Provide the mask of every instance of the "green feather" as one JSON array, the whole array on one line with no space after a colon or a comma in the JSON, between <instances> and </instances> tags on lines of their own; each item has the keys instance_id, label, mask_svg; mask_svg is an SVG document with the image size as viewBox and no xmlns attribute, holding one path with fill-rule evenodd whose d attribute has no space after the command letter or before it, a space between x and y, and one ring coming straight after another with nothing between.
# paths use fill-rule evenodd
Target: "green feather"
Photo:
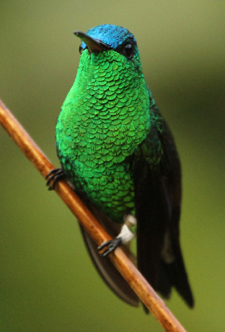
<instances>
[{"instance_id":1,"label":"green feather","mask_svg":"<svg viewBox=\"0 0 225 332\"><path fill-rule=\"evenodd\" d=\"M149 115L150 104L154 102L144 80L138 51L131 61L114 50L109 50L97 53L91 53L86 49L82 53L76 79L62 107L56 126L56 143L60 160L65 173L80 192L86 194L92 203L118 222L123 223L123 212L127 210L134 213L134 192L132 172L128 158L134 154L140 148L140 144L145 140L151 128L151 121L156 122L155 115ZM146 149L146 155L150 163L157 164L159 160L157 149L162 149L156 144L156 150L149 154L148 147L142 144L142 149ZM153 157L156 151L157 157Z\"/></svg>"}]
</instances>

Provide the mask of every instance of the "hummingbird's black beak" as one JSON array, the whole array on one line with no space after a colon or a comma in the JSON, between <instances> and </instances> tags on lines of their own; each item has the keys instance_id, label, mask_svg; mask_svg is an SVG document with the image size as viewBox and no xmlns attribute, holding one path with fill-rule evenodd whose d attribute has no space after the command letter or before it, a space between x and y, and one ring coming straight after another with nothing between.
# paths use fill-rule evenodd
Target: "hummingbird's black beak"
<instances>
[{"instance_id":1,"label":"hummingbird's black beak","mask_svg":"<svg viewBox=\"0 0 225 332\"><path fill-rule=\"evenodd\" d=\"M111 48L107 45L98 40L94 39L88 35L84 33L79 31L75 31L74 34L82 40L87 46L90 53L95 52L104 52L102 51L106 50Z\"/></svg>"}]
</instances>

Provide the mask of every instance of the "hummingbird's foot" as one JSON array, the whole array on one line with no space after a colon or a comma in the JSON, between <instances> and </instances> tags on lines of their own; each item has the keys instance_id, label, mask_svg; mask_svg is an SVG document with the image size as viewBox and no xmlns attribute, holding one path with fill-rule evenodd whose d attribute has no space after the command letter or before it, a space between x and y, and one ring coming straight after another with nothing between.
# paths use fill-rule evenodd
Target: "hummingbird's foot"
<instances>
[{"instance_id":1,"label":"hummingbird's foot","mask_svg":"<svg viewBox=\"0 0 225 332\"><path fill-rule=\"evenodd\" d=\"M100 251L105 248L105 249L100 255L104 257L105 257L112 252L121 244L126 244L130 242L135 236L136 231L136 227L137 221L135 216L131 214L129 214L124 216L124 223L119 234L115 239L105 242L101 245L98 247L98 251Z\"/></svg>"},{"instance_id":2,"label":"hummingbird's foot","mask_svg":"<svg viewBox=\"0 0 225 332\"><path fill-rule=\"evenodd\" d=\"M54 190L56 183L60 180L65 177L64 173L62 168L55 168L57 169L52 169L47 175L46 177L47 181L46 186L48 186L48 190ZM50 186L51 181L53 181L53 182Z\"/></svg>"},{"instance_id":3,"label":"hummingbird's foot","mask_svg":"<svg viewBox=\"0 0 225 332\"><path fill-rule=\"evenodd\" d=\"M102 257L106 257L106 256L114 251L122 242L122 238L118 237L114 239L103 243L103 244L98 247L98 251L100 251L105 248L105 250L100 254Z\"/></svg>"}]
</instances>

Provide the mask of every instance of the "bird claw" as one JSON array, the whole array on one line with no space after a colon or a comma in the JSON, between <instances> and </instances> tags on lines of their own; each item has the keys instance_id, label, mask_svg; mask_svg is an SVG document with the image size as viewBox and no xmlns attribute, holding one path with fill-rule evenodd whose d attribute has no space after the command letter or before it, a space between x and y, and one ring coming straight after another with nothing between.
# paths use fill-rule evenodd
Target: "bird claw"
<instances>
[{"instance_id":1,"label":"bird claw","mask_svg":"<svg viewBox=\"0 0 225 332\"><path fill-rule=\"evenodd\" d=\"M122 242L122 238L118 237L120 238L116 238L112 240L105 242L101 245L98 247L98 251L100 251L105 248L105 250L100 254L102 257L106 257L106 256L114 251Z\"/></svg>"},{"instance_id":2,"label":"bird claw","mask_svg":"<svg viewBox=\"0 0 225 332\"><path fill-rule=\"evenodd\" d=\"M57 169L53 169L47 174L46 178L47 182L46 181L46 186L49 186L48 190L54 190L55 188L56 183L60 180L65 177L64 173L62 168L55 168ZM53 181L53 182L50 186L51 181Z\"/></svg>"}]
</instances>

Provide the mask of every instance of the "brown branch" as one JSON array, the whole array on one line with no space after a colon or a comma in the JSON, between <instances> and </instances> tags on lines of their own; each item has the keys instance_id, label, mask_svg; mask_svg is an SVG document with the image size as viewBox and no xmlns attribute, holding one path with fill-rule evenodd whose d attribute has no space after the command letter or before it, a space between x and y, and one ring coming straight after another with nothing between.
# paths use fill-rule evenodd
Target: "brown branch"
<instances>
[{"instance_id":1,"label":"brown branch","mask_svg":"<svg viewBox=\"0 0 225 332\"><path fill-rule=\"evenodd\" d=\"M173 332L185 332L185 330L176 318L170 311L137 269L119 247L110 257L111 261L129 284L141 300L152 313L166 331ZM0 100L0 123L27 157L39 171L44 178L48 173L54 167L43 153L16 119ZM82 225L98 245L102 244L103 241L107 241L111 239L102 227L86 208L82 202L72 190L65 182L61 182L56 185L55 190L57 193L69 208L78 219Z\"/></svg>"}]
</instances>

